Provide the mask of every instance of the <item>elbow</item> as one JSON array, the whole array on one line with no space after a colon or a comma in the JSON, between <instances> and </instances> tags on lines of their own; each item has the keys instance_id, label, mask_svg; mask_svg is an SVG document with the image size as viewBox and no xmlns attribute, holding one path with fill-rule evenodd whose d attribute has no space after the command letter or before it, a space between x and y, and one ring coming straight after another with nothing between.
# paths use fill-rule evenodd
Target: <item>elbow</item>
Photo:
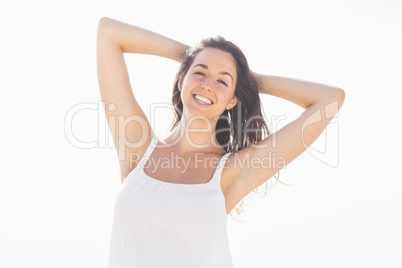
<instances>
[{"instance_id":1,"label":"elbow","mask_svg":"<svg viewBox=\"0 0 402 268\"><path fill-rule=\"evenodd\" d=\"M107 17L103 17L99 20L98 25L98 34L103 34L108 32L107 29L109 29L113 21L113 20Z\"/></svg>"},{"instance_id":2,"label":"elbow","mask_svg":"<svg viewBox=\"0 0 402 268\"><path fill-rule=\"evenodd\" d=\"M98 27L100 28L103 27L110 22L110 18L106 17L102 17L99 21L98 23Z\"/></svg>"},{"instance_id":3,"label":"elbow","mask_svg":"<svg viewBox=\"0 0 402 268\"><path fill-rule=\"evenodd\" d=\"M337 103L337 106L340 108L343 104L345 97L345 92L343 89L331 86L327 88L327 90L323 95L319 97L313 102L309 105L304 107L306 109L312 106L326 106L331 103Z\"/></svg>"},{"instance_id":4,"label":"elbow","mask_svg":"<svg viewBox=\"0 0 402 268\"><path fill-rule=\"evenodd\" d=\"M107 22L108 18L106 17L102 17L98 22L98 26L97 30L98 36L104 32L105 25Z\"/></svg>"},{"instance_id":5,"label":"elbow","mask_svg":"<svg viewBox=\"0 0 402 268\"><path fill-rule=\"evenodd\" d=\"M116 32L116 25L114 20L107 17L103 17L99 20L98 24L97 35L97 43L101 43L110 42L115 43L117 42L116 37L115 30Z\"/></svg>"},{"instance_id":6,"label":"elbow","mask_svg":"<svg viewBox=\"0 0 402 268\"><path fill-rule=\"evenodd\" d=\"M345 92L343 89L336 87L330 87L329 89L331 90L327 91L327 94L323 96L323 99L325 103L330 103L337 102L339 106L340 107L341 107L344 101L345 97Z\"/></svg>"},{"instance_id":7,"label":"elbow","mask_svg":"<svg viewBox=\"0 0 402 268\"><path fill-rule=\"evenodd\" d=\"M326 111L329 107L337 107L338 111L342 106L344 102L345 96L345 91L342 89L334 87L331 87L329 91L319 100L315 103L311 104L308 108L311 106L316 105L325 107Z\"/></svg>"},{"instance_id":8,"label":"elbow","mask_svg":"<svg viewBox=\"0 0 402 268\"><path fill-rule=\"evenodd\" d=\"M345 99L345 95L346 95L344 90L340 88L336 88L335 90L335 94L336 100L337 100L339 104L339 109L343 104Z\"/></svg>"}]
</instances>

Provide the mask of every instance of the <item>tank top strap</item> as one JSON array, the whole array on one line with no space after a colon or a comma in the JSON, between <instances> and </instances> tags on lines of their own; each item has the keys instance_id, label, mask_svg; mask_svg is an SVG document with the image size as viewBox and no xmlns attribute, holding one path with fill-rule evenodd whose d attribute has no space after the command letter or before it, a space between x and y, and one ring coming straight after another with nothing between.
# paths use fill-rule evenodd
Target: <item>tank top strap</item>
<instances>
[{"instance_id":1,"label":"tank top strap","mask_svg":"<svg viewBox=\"0 0 402 268\"><path fill-rule=\"evenodd\" d=\"M231 153L229 152L222 156L217 167L215 171L212 180L211 178L212 183L220 185L221 175L226 162L228 157L233 153Z\"/></svg>"},{"instance_id":2,"label":"tank top strap","mask_svg":"<svg viewBox=\"0 0 402 268\"><path fill-rule=\"evenodd\" d=\"M155 148L158 142L158 139L156 135L154 135L143 156L140 161L139 165L136 165L140 168L143 169L147 162L150 157L150 156Z\"/></svg>"}]
</instances>

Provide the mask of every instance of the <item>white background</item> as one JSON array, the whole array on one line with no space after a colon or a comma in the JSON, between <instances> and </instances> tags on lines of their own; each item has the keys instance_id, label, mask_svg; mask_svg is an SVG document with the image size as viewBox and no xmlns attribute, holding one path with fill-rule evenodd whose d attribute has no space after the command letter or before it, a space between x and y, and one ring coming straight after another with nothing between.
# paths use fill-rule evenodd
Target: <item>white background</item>
<instances>
[{"instance_id":1,"label":"white background","mask_svg":"<svg viewBox=\"0 0 402 268\"><path fill-rule=\"evenodd\" d=\"M255 196L244 206L245 210L236 221L229 217L228 230L235 267L340 267L347 268L402 267L401 194L402 183L400 98L402 89L402 2L394 0L341 1L256 1L219 1L215 0L195 1L38 1L3 1L0 5L0 110L1 114L0 225L0 267L106 267L114 200L121 184L117 158L104 121L97 85L95 54L95 42L98 19L106 16L144 27L191 45L203 38L219 34L239 45L248 57L251 68L257 72L298 78L339 86L347 92L343 108L328 129L312 147L280 173L281 182L272 187L266 197ZM147 115L155 116L156 132L162 139L167 133L169 116L157 109L151 110L151 103L169 103L173 80L178 64L167 60L149 56L127 55L127 61L134 91ZM268 119L286 116L286 120L273 124L273 128L281 127L301 113L301 109L284 101L262 95L265 113ZM99 141L93 148L83 149L79 142ZM88 107L81 110L72 116L73 107ZM75 142L69 134L75 134Z\"/></svg>"}]
</instances>

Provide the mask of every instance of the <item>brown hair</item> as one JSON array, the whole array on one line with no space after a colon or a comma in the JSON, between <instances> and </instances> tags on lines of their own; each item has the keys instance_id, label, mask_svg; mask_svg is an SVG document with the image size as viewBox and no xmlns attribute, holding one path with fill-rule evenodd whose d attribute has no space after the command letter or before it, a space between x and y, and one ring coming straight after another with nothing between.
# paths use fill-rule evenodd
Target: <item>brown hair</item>
<instances>
[{"instance_id":1,"label":"brown hair","mask_svg":"<svg viewBox=\"0 0 402 268\"><path fill-rule=\"evenodd\" d=\"M179 89L180 78L185 76L198 53L205 48L214 48L231 54L235 60L237 73L237 81L234 94L239 98L238 102L232 109L224 111L219 118L216 126L215 135L220 145L228 152L235 152L250 145L262 140L264 136L269 135L269 131L266 123L262 115L261 104L258 92L259 81L250 69L246 58L242 51L233 43L224 39L223 37L217 36L218 37L204 39L196 46L187 50L182 63L175 78L172 98L172 102L175 112L174 122L172 124L171 131L180 123L183 108L183 104L181 100L181 93Z\"/></svg>"}]
</instances>

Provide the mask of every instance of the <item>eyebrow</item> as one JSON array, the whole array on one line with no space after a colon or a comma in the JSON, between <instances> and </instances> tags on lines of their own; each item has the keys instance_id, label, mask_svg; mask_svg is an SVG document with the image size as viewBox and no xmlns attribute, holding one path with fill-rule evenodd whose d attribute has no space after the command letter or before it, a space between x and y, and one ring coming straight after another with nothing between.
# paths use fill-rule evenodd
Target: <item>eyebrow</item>
<instances>
[{"instance_id":1,"label":"eyebrow","mask_svg":"<svg viewBox=\"0 0 402 268\"><path fill-rule=\"evenodd\" d=\"M198 66L207 70L208 70L208 66L204 64L200 63L201 64L197 64L192 67L194 68ZM232 83L234 80L231 74L225 71L221 71L223 72L219 72L219 74L226 75L230 76L231 80L232 78Z\"/></svg>"}]
</instances>

